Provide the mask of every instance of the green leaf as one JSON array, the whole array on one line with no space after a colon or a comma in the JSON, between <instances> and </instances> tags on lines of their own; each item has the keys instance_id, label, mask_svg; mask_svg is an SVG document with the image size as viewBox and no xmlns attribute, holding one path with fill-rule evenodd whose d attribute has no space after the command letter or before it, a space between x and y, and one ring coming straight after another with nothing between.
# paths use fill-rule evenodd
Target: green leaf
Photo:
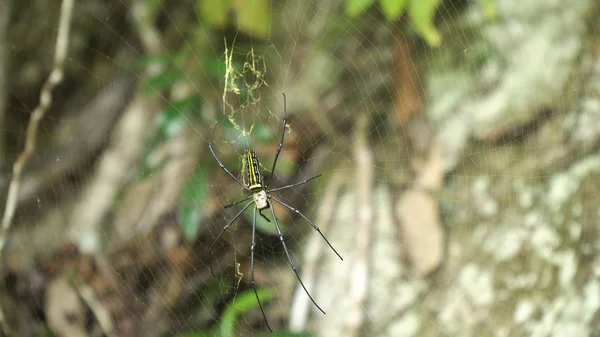
<instances>
[{"instance_id":1,"label":"green leaf","mask_svg":"<svg viewBox=\"0 0 600 337\"><path fill-rule=\"evenodd\" d=\"M313 335L307 332L296 333L285 331L275 331L275 332L261 335L264 337L313 337Z\"/></svg>"},{"instance_id":2,"label":"green leaf","mask_svg":"<svg viewBox=\"0 0 600 337\"><path fill-rule=\"evenodd\" d=\"M149 78L145 84L142 90L143 94L147 94L169 87L186 76L181 70L172 70Z\"/></svg>"},{"instance_id":3,"label":"green leaf","mask_svg":"<svg viewBox=\"0 0 600 337\"><path fill-rule=\"evenodd\" d=\"M199 166L192 177L187 180L183 187L178 214L179 223L182 225L183 235L187 241L192 241L196 237L199 226L204 214L204 209L202 206L208 192L208 170L203 166Z\"/></svg>"},{"instance_id":4,"label":"green leaf","mask_svg":"<svg viewBox=\"0 0 600 337\"><path fill-rule=\"evenodd\" d=\"M497 15L497 10L496 1L494 0L481 0L483 9L483 12L487 20L493 20L497 18L498 14Z\"/></svg>"},{"instance_id":5,"label":"green leaf","mask_svg":"<svg viewBox=\"0 0 600 337\"><path fill-rule=\"evenodd\" d=\"M409 9L409 14L412 23L417 31L426 41L431 46L438 46L441 41L441 36L433 24L433 20L438 6L442 0L412 0Z\"/></svg>"},{"instance_id":6,"label":"green leaf","mask_svg":"<svg viewBox=\"0 0 600 337\"><path fill-rule=\"evenodd\" d=\"M237 24L239 29L249 34L263 38L268 38L269 36L271 25L271 5L269 0L234 0L234 4L237 16Z\"/></svg>"},{"instance_id":7,"label":"green leaf","mask_svg":"<svg viewBox=\"0 0 600 337\"><path fill-rule=\"evenodd\" d=\"M188 332L190 333L185 333L181 335L178 335L178 337L214 337L218 336L214 333L212 332Z\"/></svg>"},{"instance_id":8,"label":"green leaf","mask_svg":"<svg viewBox=\"0 0 600 337\"><path fill-rule=\"evenodd\" d=\"M389 21L393 21L397 19L402 15L405 8L408 3L408 0L379 0L379 4L382 11Z\"/></svg>"},{"instance_id":9,"label":"green leaf","mask_svg":"<svg viewBox=\"0 0 600 337\"><path fill-rule=\"evenodd\" d=\"M231 7L231 0L197 0L196 3L197 13L201 20L208 25L215 27L223 27L226 23L228 11Z\"/></svg>"},{"instance_id":10,"label":"green leaf","mask_svg":"<svg viewBox=\"0 0 600 337\"><path fill-rule=\"evenodd\" d=\"M219 325L219 333L221 337L234 337L234 332L235 324L238 315L258 307L258 303L253 290L249 290L237 295L229 306L225 310ZM266 288L257 289L257 293L263 304L274 297L274 292L270 289Z\"/></svg>"},{"instance_id":11,"label":"green leaf","mask_svg":"<svg viewBox=\"0 0 600 337\"><path fill-rule=\"evenodd\" d=\"M346 0L345 5L346 14L351 18L355 18L366 11L369 7L373 4L374 0Z\"/></svg>"}]
</instances>

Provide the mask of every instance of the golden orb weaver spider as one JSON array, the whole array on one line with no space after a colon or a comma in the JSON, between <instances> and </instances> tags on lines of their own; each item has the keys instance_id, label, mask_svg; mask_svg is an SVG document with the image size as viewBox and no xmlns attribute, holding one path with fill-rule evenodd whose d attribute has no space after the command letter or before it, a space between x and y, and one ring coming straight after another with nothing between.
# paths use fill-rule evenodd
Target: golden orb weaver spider
<instances>
[{"instance_id":1,"label":"golden orb weaver spider","mask_svg":"<svg viewBox=\"0 0 600 337\"><path fill-rule=\"evenodd\" d=\"M213 246L220 238L224 234L228 227L232 225L251 204L254 204L254 211L252 229L252 235L250 263L251 275L251 283L260 309L268 329L272 332L271 326L269 324L256 290L254 274L254 253L256 233L256 217L257 209L261 216L270 222L261 212L269 207L281 243L283 247L289 263L299 282L307 295L315 306L324 314L323 309L317 304L309 293L302 281L292 260L283 238L283 236L272 206L272 201L276 202L302 217L317 231L329 246L343 262L343 257L335 250L317 226L297 209L272 196L271 193L278 192L304 184L321 176L321 174L294 184L290 184L282 187L271 189L267 189L273 177L277 161L283 145L287 120L286 97L283 93L284 107L284 115L280 142L277 149L269 178L265 184L260 169L260 164L259 159L256 153L253 149L248 149L244 152L244 156L248 179L246 184L241 181L226 168L218 158L213 148L212 143L214 135L218 125L225 116L225 113L220 116L212 130L208 144L210 151L220 167L243 188L253 194L243 199L224 206L225 209L252 199L252 200L245 205L221 231L209 246L210 256L210 271L214 275L212 264Z\"/></svg>"}]
</instances>

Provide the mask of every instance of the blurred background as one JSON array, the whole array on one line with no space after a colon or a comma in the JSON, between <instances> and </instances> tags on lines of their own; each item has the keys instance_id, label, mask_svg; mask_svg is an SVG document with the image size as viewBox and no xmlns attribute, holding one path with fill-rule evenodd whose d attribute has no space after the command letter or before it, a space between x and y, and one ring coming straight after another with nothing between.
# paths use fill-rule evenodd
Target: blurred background
<instances>
[{"instance_id":1,"label":"blurred background","mask_svg":"<svg viewBox=\"0 0 600 337\"><path fill-rule=\"evenodd\" d=\"M214 0L1 0L0 5L0 200L4 213L0 234L0 334L7 336L196 336L357 336L598 336L600 300L600 6L597 1L483 0ZM207 146L214 126L213 146L217 156L235 177L246 182L248 173L241 156L248 147L257 151L264 177L275 189L322 174L317 180L272 194L300 212L272 203L289 255L285 251L269 210L256 219L254 270L258 295L273 333L269 332L251 285L252 206L213 244L215 238L246 204L222 207L250 195L220 168ZM284 106L282 92L288 97L285 139L275 172L270 172L283 128ZM289 258L313 299L327 314L323 316L299 284ZM341 261L307 219L314 223L342 257Z\"/></svg>"}]
</instances>

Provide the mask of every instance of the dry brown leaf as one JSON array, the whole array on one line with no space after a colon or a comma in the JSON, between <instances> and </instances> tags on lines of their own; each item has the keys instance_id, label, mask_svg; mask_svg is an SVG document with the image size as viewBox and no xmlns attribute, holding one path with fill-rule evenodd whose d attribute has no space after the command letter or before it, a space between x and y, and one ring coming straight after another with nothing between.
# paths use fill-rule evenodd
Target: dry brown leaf
<instances>
[{"instance_id":1,"label":"dry brown leaf","mask_svg":"<svg viewBox=\"0 0 600 337\"><path fill-rule=\"evenodd\" d=\"M395 108L397 120L399 125L403 124L414 114L422 111L422 105L420 97L420 89L422 86L416 66L412 59L409 46L406 40L398 33L394 50L395 76L396 87L395 102Z\"/></svg>"}]
</instances>

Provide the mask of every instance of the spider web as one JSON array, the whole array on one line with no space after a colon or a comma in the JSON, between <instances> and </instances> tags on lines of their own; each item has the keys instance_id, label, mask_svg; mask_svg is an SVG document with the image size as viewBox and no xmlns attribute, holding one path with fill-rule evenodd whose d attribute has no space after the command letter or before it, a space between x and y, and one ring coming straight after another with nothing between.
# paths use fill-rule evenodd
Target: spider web
<instances>
[{"instance_id":1,"label":"spider web","mask_svg":"<svg viewBox=\"0 0 600 337\"><path fill-rule=\"evenodd\" d=\"M286 93L288 118L284 145L271 186L280 187L323 173L323 177L277 195L314 222L345 260L341 261L304 218L275 203L275 208L290 255L312 297L328 313L324 316L309 300L290 267L273 223L257 215L256 282L267 318L278 336L453 336L592 336L599 326L598 247L600 144L598 5L591 1L428 1L437 13L428 26L427 14L414 9L391 23L382 12L385 1L378 1L355 18L345 1L77 1L74 11L64 82L53 91L53 105L40 126L37 151L25 168L18 211L2 261L1 305L12 328L24 334L27 327L59 336L182 336L262 336L267 330L250 284L250 247L253 220L251 206L215 244L212 262L207 247L242 207L222 208L248 194L218 167L206 144L220 114L228 116L218 125L213 144L222 163L244 182L246 173L240 156L246 148L256 149L267 181L282 129L283 97ZM25 127L52 62L60 9L43 1L8 1L8 29L0 27L0 119L5 135L0 143L3 192L8 189L10 166L24 145Z\"/></svg>"}]
</instances>

